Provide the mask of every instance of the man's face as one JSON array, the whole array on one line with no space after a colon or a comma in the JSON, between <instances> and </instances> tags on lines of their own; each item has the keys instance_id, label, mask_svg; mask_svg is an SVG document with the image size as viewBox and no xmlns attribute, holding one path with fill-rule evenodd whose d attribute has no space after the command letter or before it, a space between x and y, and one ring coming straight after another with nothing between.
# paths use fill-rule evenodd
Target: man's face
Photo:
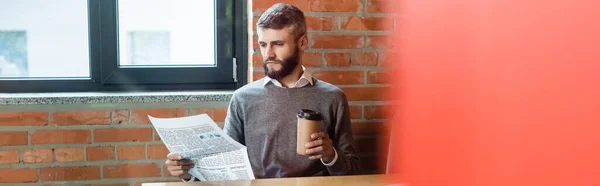
<instances>
[{"instance_id":1,"label":"man's face","mask_svg":"<svg viewBox=\"0 0 600 186\"><path fill-rule=\"evenodd\" d=\"M300 54L300 47L297 38L294 38L291 28L285 28L280 30L268 29L257 29L258 41L263 59L263 67L266 75L274 79L280 79L288 75L298 66Z\"/></svg>"}]
</instances>

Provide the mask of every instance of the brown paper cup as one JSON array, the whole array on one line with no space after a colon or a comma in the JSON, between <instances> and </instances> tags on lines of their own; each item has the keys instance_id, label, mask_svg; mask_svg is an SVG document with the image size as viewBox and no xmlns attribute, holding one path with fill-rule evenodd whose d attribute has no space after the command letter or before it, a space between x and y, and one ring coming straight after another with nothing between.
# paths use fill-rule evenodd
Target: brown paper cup
<instances>
[{"instance_id":1,"label":"brown paper cup","mask_svg":"<svg viewBox=\"0 0 600 186\"><path fill-rule=\"evenodd\" d=\"M312 133L320 132L321 127L322 115L318 112L306 109L302 109L297 115L298 119L297 128L297 154L303 155L307 155L306 150L305 144L309 142L313 141L311 137Z\"/></svg>"}]
</instances>

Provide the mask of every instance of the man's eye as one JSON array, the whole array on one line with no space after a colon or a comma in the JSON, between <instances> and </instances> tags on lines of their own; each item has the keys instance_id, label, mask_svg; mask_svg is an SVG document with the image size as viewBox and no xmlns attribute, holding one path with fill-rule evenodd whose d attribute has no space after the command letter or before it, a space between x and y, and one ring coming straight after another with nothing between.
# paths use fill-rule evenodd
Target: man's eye
<instances>
[{"instance_id":1,"label":"man's eye","mask_svg":"<svg viewBox=\"0 0 600 186\"><path fill-rule=\"evenodd\" d=\"M263 43L260 43L259 46L261 47L265 47L267 45Z\"/></svg>"}]
</instances>

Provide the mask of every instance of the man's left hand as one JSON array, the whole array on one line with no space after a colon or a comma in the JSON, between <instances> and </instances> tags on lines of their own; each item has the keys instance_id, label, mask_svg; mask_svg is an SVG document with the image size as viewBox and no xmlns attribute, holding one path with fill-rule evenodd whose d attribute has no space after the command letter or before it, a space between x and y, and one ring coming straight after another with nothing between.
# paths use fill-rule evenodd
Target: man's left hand
<instances>
[{"instance_id":1,"label":"man's left hand","mask_svg":"<svg viewBox=\"0 0 600 186\"><path fill-rule=\"evenodd\" d=\"M306 152L309 156L310 159L322 159L326 163L332 162L335 156L335 152L332 145L332 141L326 133L322 132L317 132L319 133L313 133L310 137L314 140L311 142L306 143L305 147L307 148Z\"/></svg>"}]
</instances>

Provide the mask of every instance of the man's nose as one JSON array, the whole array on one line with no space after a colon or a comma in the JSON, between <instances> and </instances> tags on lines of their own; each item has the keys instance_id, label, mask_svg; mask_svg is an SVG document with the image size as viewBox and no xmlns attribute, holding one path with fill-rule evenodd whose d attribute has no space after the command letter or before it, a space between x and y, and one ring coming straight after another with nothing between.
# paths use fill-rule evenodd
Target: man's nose
<instances>
[{"instance_id":1,"label":"man's nose","mask_svg":"<svg viewBox=\"0 0 600 186\"><path fill-rule=\"evenodd\" d=\"M271 58L275 58L275 54L273 49L270 47L266 47L265 50L264 56L265 60Z\"/></svg>"}]
</instances>

